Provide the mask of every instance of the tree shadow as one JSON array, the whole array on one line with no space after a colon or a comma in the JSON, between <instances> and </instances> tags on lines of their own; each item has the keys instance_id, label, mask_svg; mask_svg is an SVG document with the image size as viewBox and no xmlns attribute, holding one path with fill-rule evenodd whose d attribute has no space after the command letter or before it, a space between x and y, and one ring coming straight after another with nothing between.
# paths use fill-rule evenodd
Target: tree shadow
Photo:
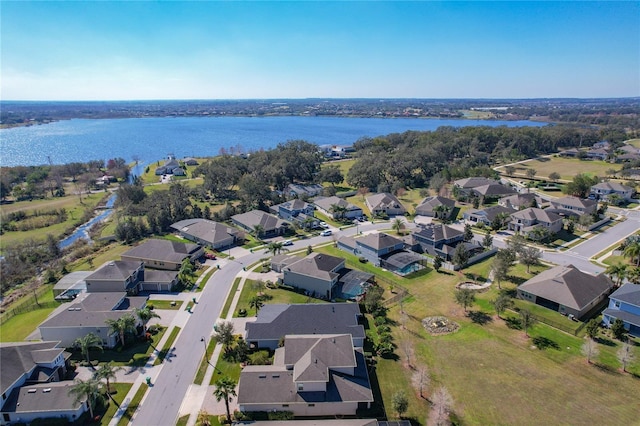
<instances>
[{"instance_id":1,"label":"tree shadow","mask_svg":"<svg viewBox=\"0 0 640 426\"><path fill-rule=\"evenodd\" d=\"M508 280L512 282L518 286L522 284L529 279L521 277L508 275ZM514 290L513 290L514 292L516 291Z\"/></svg>"},{"instance_id":2,"label":"tree shadow","mask_svg":"<svg viewBox=\"0 0 640 426\"><path fill-rule=\"evenodd\" d=\"M502 294L512 298L516 298L517 296L517 290L515 289L501 289L500 292L500 294Z\"/></svg>"},{"instance_id":3,"label":"tree shadow","mask_svg":"<svg viewBox=\"0 0 640 426\"><path fill-rule=\"evenodd\" d=\"M548 348L559 350L560 346L554 341L548 338L540 336L532 338L532 341L537 348L541 350L550 349Z\"/></svg>"},{"instance_id":4,"label":"tree shadow","mask_svg":"<svg viewBox=\"0 0 640 426\"><path fill-rule=\"evenodd\" d=\"M597 337L595 340L600 344L611 347L615 347L616 345L616 343L610 339L601 337Z\"/></svg>"},{"instance_id":5,"label":"tree shadow","mask_svg":"<svg viewBox=\"0 0 640 426\"><path fill-rule=\"evenodd\" d=\"M484 312L478 311L470 311L467 316L471 319L473 323L481 325L485 325L492 322L494 320L491 316Z\"/></svg>"},{"instance_id":6,"label":"tree shadow","mask_svg":"<svg viewBox=\"0 0 640 426\"><path fill-rule=\"evenodd\" d=\"M505 322L508 328L516 330L522 330L522 326L519 319L511 317L507 317L506 319L505 317Z\"/></svg>"}]
</instances>

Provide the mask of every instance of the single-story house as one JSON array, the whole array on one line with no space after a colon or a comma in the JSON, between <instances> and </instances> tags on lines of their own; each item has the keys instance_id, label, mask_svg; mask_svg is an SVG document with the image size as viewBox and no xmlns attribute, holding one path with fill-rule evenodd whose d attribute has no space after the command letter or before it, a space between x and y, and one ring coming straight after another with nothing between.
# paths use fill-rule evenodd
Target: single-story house
<instances>
[{"instance_id":1,"label":"single-story house","mask_svg":"<svg viewBox=\"0 0 640 426\"><path fill-rule=\"evenodd\" d=\"M601 160L605 161L609 157L610 153L607 149L601 148L597 148L595 149L591 149L586 152L586 157L592 159Z\"/></svg>"},{"instance_id":2,"label":"single-story house","mask_svg":"<svg viewBox=\"0 0 640 426\"><path fill-rule=\"evenodd\" d=\"M87 293L78 297L74 302L69 303L67 309L61 311L45 320L38 327L43 340L52 341L59 341L63 347L71 347L76 339L91 333L95 334L102 339L103 346L111 348L117 344L117 334L111 331L105 321L109 319L115 320L127 314L134 314L134 309L143 309L149 297L129 296L123 292L101 292L99 293ZM139 325L139 321L136 316Z\"/></svg>"},{"instance_id":3,"label":"single-story house","mask_svg":"<svg viewBox=\"0 0 640 426\"><path fill-rule=\"evenodd\" d=\"M493 182L488 184L479 186L469 189L469 193L486 200L487 199L497 198L515 194L518 192L511 187L497 182Z\"/></svg>"},{"instance_id":4,"label":"single-story house","mask_svg":"<svg viewBox=\"0 0 640 426\"><path fill-rule=\"evenodd\" d=\"M406 209L394 194L386 193L379 193L370 196L365 199L365 203L373 216L384 214L389 216L404 215L408 212Z\"/></svg>"},{"instance_id":5,"label":"single-story house","mask_svg":"<svg viewBox=\"0 0 640 426\"><path fill-rule=\"evenodd\" d=\"M547 210L554 212L562 216L570 216L577 217L594 214L597 210L597 201L570 196L550 200L550 206Z\"/></svg>"},{"instance_id":6,"label":"single-story house","mask_svg":"<svg viewBox=\"0 0 640 426\"><path fill-rule=\"evenodd\" d=\"M509 223L509 229L513 231L522 233L523 235L527 236L537 228L544 228L552 235L561 231L563 224L561 216L551 211L537 208L528 208L511 214L511 220Z\"/></svg>"},{"instance_id":7,"label":"single-story house","mask_svg":"<svg viewBox=\"0 0 640 426\"><path fill-rule=\"evenodd\" d=\"M307 198L317 196L323 193L324 187L319 184L289 184L283 191L286 197L291 198Z\"/></svg>"},{"instance_id":8,"label":"single-story house","mask_svg":"<svg viewBox=\"0 0 640 426\"><path fill-rule=\"evenodd\" d=\"M454 186L463 193L469 194L471 189L482 186L486 185L495 184L498 182L497 181L483 177L468 177L470 178L465 178L454 181Z\"/></svg>"},{"instance_id":9,"label":"single-story house","mask_svg":"<svg viewBox=\"0 0 640 426\"><path fill-rule=\"evenodd\" d=\"M366 332L361 322L361 313L358 303L327 303L325 304L267 304L260 309L255 322L247 322L245 326L245 339L249 345L259 348L267 348L273 350L277 348L281 337L290 334L351 334L354 347L363 347Z\"/></svg>"},{"instance_id":10,"label":"single-story house","mask_svg":"<svg viewBox=\"0 0 640 426\"><path fill-rule=\"evenodd\" d=\"M185 157L183 160L184 164L188 166L195 166L199 165L199 163L195 158L189 157Z\"/></svg>"},{"instance_id":11,"label":"single-story house","mask_svg":"<svg viewBox=\"0 0 640 426\"><path fill-rule=\"evenodd\" d=\"M595 198L597 200L609 201L609 197L614 194L618 195L622 200L626 201L630 201L634 193L634 188L615 182L601 182L591 187L590 192Z\"/></svg>"},{"instance_id":12,"label":"single-story house","mask_svg":"<svg viewBox=\"0 0 640 426\"><path fill-rule=\"evenodd\" d=\"M70 422L78 419L88 409L87 400L76 402L75 397L68 394L73 382L64 380L69 368L69 359L71 354L58 346L60 342L54 341L38 342L0 343L0 357L2 364L0 371L0 382L2 398L0 407L0 424L5 425L17 423L27 424L38 418L64 418Z\"/></svg>"},{"instance_id":13,"label":"single-story house","mask_svg":"<svg viewBox=\"0 0 640 426\"><path fill-rule=\"evenodd\" d=\"M503 205L496 205L482 209L469 209L463 213L463 218L465 222L473 225L477 225L481 223L487 226L491 226L494 220L500 215L509 215L509 216L517 211L517 209L501 206Z\"/></svg>"},{"instance_id":14,"label":"single-story house","mask_svg":"<svg viewBox=\"0 0 640 426\"><path fill-rule=\"evenodd\" d=\"M204 255L204 249L199 245L159 239L150 239L129 250L121 255L121 260L132 262L143 263L146 268L169 270L179 270L183 261L188 258L192 262L198 259Z\"/></svg>"},{"instance_id":15,"label":"single-story house","mask_svg":"<svg viewBox=\"0 0 640 426\"><path fill-rule=\"evenodd\" d=\"M609 304L603 313L603 324L609 328L617 318L623 321L625 329L633 336L640 337L640 286L630 283L626 283L609 296Z\"/></svg>"},{"instance_id":16,"label":"single-story house","mask_svg":"<svg viewBox=\"0 0 640 426\"><path fill-rule=\"evenodd\" d=\"M321 335L285 335L283 347L276 349L273 365L261 366L246 366L241 373L237 397L240 411L290 411L297 417L312 416L354 416L358 409L368 409L373 401L373 395L362 348L355 348L351 334L323 334Z\"/></svg>"},{"instance_id":17,"label":"single-story house","mask_svg":"<svg viewBox=\"0 0 640 426\"><path fill-rule=\"evenodd\" d=\"M175 159L175 155L171 154L168 154L167 159L163 165L155 169L155 175L174 174L181 175L185 175L184 171L181 167L180 163ZM175 172L178 171L178 173Z\"/></svg>"},{"instance_id":18,"label":"single-story house","mask_svg":"<svg viewBox=\"0 0 640 426\"><path fill-rule=\"evenodd\" d=\"M289 223L275 216L260 210L252 210L248 212L232 216L231 219L234 224L251 233L255 231L255 226L260 226L262 230L262 236L267 237L272 237L281 235L289 229Z\"/></svg>"},{"instance_id":19,"label":"single-story house","mask_svg":"<svg viewBox=\"0 0 640 426\"><path fill-rule=\"evenodd\" d=\"M559 154L562 157L570 157L574 158L579 156L579 150L575 148L572 148L561 151Z\"/></svg>"},{"instance_id":20,"label":"single-story house","mask_svg":"<svg viewBox=\"0 0 640 426\"><path fill-rule=\"evenodd\" d=\"M179 221L171 225L171 228L176 230L180 235L186 239L215 250L224 250L234 246L241 236L241 232L234 228L214 221L198 218Z\"/></svg>"},{"instance_id":21,"label":"single-story house","mask_svg":"<svg viewBox=\"0 0 640 426\"><path fill-rule=\"evenodd\" d=\"M580 319L605 300L613 287L613 283L609 277L602 273L596 276L581 271L573 265L558 266L542 272L519 286L517 292L519 298L567 315L571 314Z\"/></svg>"},{"instance_id":22,"label":"single-story house","mask_svg":"<svg viewBox=\"0 0 640 426\"><path fill-rule=\"evenodd\" d=\"M313 204L323 213L337 220L341 216L348 219L354 219L363 216L363 212L361 208L355 205L350 203L343 199L336 196L329 197L319 197L313 200ZM334 205L345 209L345 212L340 212L334 211Z\"/></svg>"},{"instance_id":23,"label":"single-story house","mask_svg":"<svg viewBox=\"0 0 640 426\"><path fill-rule=\"evenodd\" d=\"M292 200L270 207L270 211L274 214L285 220L296 223L304 228L314 228L318 226L320 221L314 215L315 208L313 204L308 203L300 199L297 198Z\"/></svg>"},{"instance_id":24,"label":"single-story house","mask_svg":"<svg viewBox=\"0 0 640 426\"><path fill-rule=\"evenodd\" d=\"M449 219L455 208L455 200L439 196L432 196L424 199L416 208L416 215L431 217L435 217L441 219Z\"/></svg>"}]
</instances>

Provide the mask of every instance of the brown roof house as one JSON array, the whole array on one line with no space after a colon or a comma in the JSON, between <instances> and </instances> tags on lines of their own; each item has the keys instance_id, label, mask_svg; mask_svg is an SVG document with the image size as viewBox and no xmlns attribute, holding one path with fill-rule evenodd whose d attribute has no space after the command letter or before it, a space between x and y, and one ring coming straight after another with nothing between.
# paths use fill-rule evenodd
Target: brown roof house
<instances>
[{"instance_id":1,"label":"brown roof house","mask_svg":"<svg viewBox=\"0 0 640 426\"><path fill-rule=\"evenodd\" d=\"M581 271L572 265L554 267L541 273L519 286L517 290L518 297L536 304L566 315L570 314L580 319L606 299L613 287L611 279L604 274L594 276Z\"/></svg>"},{"instance_id":2,"label":"brown roof house","mask_svg":"<svg viewBox=\"0 0 640 426\"><path fill-rule=\"evenodd\" d=\"M354 348L351 334L324 334L320 335L286 335L283 347L276 349L273 365L246 366L241 373L238 392L238 402L240 411L252 412L257 411L288 411L299 417L320 416L355 415L357 410L369 408L374 399L362 348Z\"/></svg>"},{"instance_id":3,"label":"brown roof house","mask_svg":"<svg viewBox=\"0 0 640 426\"><path fill-rule=\"evenodd\" d=\"M77 420L88 408L87 401L83 399L77 403L74 396L69 395L69 391L74 384L70 381L64 381L69 365L68 360L71 354L58 347L60 342L45 341L41 342L0 343L0 357L2 364L0 371L0 383L2 396L1 405L1 425L15 423L28 424L37 418L63 418L70 422Z\"/></svg>"},{"instance_id":4,"label":"brown roof house","mask_svg":"<svg viewBox=\"0 0 640 426\"><path fill-rule=\"evenodd\" d=\"M194 261L204 255L204 251L200 245L179 242L160 239L150 239L129 250L121 255L121 260L140 263L143 263L145 267L156 269L173 270L179 270L184 259L190 259L190 261Z\"/></svg>"}]
</instances>

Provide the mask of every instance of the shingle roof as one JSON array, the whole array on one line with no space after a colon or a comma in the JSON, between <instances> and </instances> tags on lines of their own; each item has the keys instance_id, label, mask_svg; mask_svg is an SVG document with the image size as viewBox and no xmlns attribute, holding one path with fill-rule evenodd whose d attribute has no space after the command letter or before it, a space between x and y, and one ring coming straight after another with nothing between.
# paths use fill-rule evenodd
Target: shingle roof
<instances>
[{"instance_id":1,"label":"shingle roof","mask_svg":"<svg viewBox=\"0 0 640 426\"><path fill-rule=\"evenodd\" d=\"M602 274L595 276L589 274L581 271L571 264L566 266L558 266L542 272L519 286L519 290L538 296L577 310L581 310L604 293L608 292L613 286L613 283L606 275Z\"/></svg>"},{"instance_id":2,"label":"shingle roof","mask_svg":"<svg viewBox=\"0 0 640 426\"><path fill-rule=\"evenodd\" d=\"M393 195L389 193L379 193L370 196L366 198L366 202L370 209L374 210L391 208L394 209L399 209L402 211L406 211L406 209L398 199Z\"/></svg>"},{"instance_id":3,"label":"shingle roof","mask_svg":"<svg viewBox=\"0 0 640 426\"><path fill-rule=\"evenodd\" d=\"M357 323L360 312L359 306L354 303L334 303L330 304L268 304L261 308L255 322L246 323L246 340L277 340L282 336L290 334L350 334L355 338L363 338L365 334L363 326Z\"/></svg>"},{"instance_id":4,"label":"shingle roof","mask_svg":"<svg viewBox=\"0 0 640 426\"><path fill-rule=\"evenodd\" d=\"M517 192L512 188L501 184L496 182L492 182L492 183L485 185L478 186L473 188L473 192L477 193L482 196L498 196L508 194L513 194Z\"/></svg>"},{"instance_id":5,"label":"shingle roof","mask_svg":"<svg viewBox=\"0 0 640 426\"><path fill-rule=\"evenodd\" d=\"M272 207L277 210L281 207L286 209L290 211L301 210L303 210L307 208L310 204L300 199L297 198L274 206Z\"/></svg>"},{"instance_id":6,"label":"shingle roof","mask_svg":"<svg viewBox=\"0 0 640 426\"><path fill-rule=\"evenodd\" d=\"M329 368L346 367L356 367L352 336L344 333L344 335L291 335L285 336L284 365L294 365L293 381L329 381Z\"/></svg>"},{"instance_id":7,"label":"shingle roof","mask_svg":"<svg viewBox=\"0 0 640 426\"><path fill-rule=\"evenodd\" d=\"M461 179L454 181L454 185L464 189L469 189L497 182L494 180L483 177L470 177L468 178Z\"/></svg>"},{"instance_id":8,"label":"shingle roof","mask_svg":"<svg viewBox=\"0 0 640 426\"><path fill-rule=\"evenodd\" d=\"M550 223L555 222L562 219L559 215L553 212L537 208L529 208L516 212L512 214L512 218L527 220L531 221L534 220L538 222Z\"/></svg>"},{"instance_id":9,"label":"shingle roof","mask_svg":"<svg viewBox=\"0 0 640 426\"><path fill-rule=\"evenodd\" d=\"M597 202L593 200L583 199L577 197L569 196L564 197L549 201L551 205L565 206L577 207L583 209L587 209L597 205Z\"/></svg>"},{"instance_id":10,"label":"shingle roof","mask_svg":"<svg viewBox=\"0 0 640 426\"><path fill-rule=\"evenodd\" d=\"M0 343L0 358L2 365L0 369L0 385L1 389L0 393L6 392L10 386L24 374L30 371L40 362L52 361L55 357L63 352L64 348L57 348L58 342L38 342L34 343L28 342L20 342L16 343Z\"/></svg>"},{"instance_id":11,"label":"shingle roof","mask_svg":"<svg viewBox=\"0 0 640 426\"><path fill-rule=\"evenodd\" d=\"M95 280L124 281L134 273L140 266L140 262L132 261L125 261L118 260L114 261L111 261L104 264L92 274L84 279L89 282Z\"/></svg>"},{"instance_id":12,"label":"shingle roof","mask_svg":"<svg viewBox=\"0 0 640 426\"><path fill-rule=\"evenodd\" d=\"M42 413L61 411L74 411L79 409L80 405L84 403L84 399L75 403L75 396L69 393L75 384L69 381L42 384L28 385L13 389L7 400L1 410L8 412L13 412L17 414L24 413L24 414L37 412Z\"/></svg>"},{"instance_id":13,"label":"shingle roof","mask_svg":"<svg viewBox=\"0 0 640 426\"><path fill-rule=\"evenodd\" d=\"M435 241L446 240L458 237L464 234L464 232L448 226L441 224L429 224L424 226L421 226L419 232L414 232L414 234L429 240Z\"/></svg>"},{"instance_id":14,"label":"shingle roof","mask_svg":"<svg viewBox=\"0 0 640 426\"><path fill-rule=\"evenodd\" d=\"M618 192L626 192L632 190L632 188L628 186L621 184L617 182L613 182L609 181L610 182L602 182L592 186L591 188L595 188L596 189L613 191Z\"/></svg>"},{"instance_id":15,"label":"shingle roof","mask_svg":"<svg viewBox=\"0 0 640 426\"><path fill-rule=\"evenodd\" d=\"M423 200L420 205L416 206L416 214L426 213L425 212L429 213L433 212L435 207L442 206L446 206L452 209L455 205L455 200L439 196L434 196L432 197L428 197Z\"/></svg>"},{"instance_id":16,"label":"shingle roof","mask_svg":"<svg viewBox=\"0 0 640 426\"><path fill-rule=\"evenodd\" d=\"M178 230L178 231L215 245L237 235L239 231L236 229L214 221L196 218L179 221L171 225L171 228Z\"/></svg>"},{"instance_id":17,"label":"shingle roof","mask_svg":"<svg viewBox=\"0 0 640 426\"><path fill-rule=\"evenodd\" d=\"M538 200L538 195L534 193L518 193L516 194L504 197L499 200L499 204L503 205L519 207L530 207L533 200Z\"/></svg>"},{"instance_id":18,"label":"shingle roof","mask_svg":"<svg viewBox=\"0 0 640 426\"><path fill-rule=\"evenodd\" d=\"M516 212L517 210L499 205L494 205L496 206L491 206L484 209L480 210L473 209L468 211L468 215L475 214L473 215L483 216L487 218L487 220L492 222L499 214L506 213L510 215Z\"/></svg>"},{"instance_id":19,"label":"shingle roof","mask_svg":"<svg viewBox=\"0 0 640 426\"><path fill-rule=\"evenodd\" d=\"M262 226L263 230L267 232L274 230L283 226L286 222L272 215L260 210L253 210L248 212L232 216L232 219L248 228L252 228L257 225Z\"/></svg>"},{"instance_id":20,"label":"shingle roof","mask_svg":"<svg viewBox=\"0 0 640 426\"><path fill-rule=\"evenodd\" d=\"M626 283L610 295L610 299L614 299L636 306L640 307L640 286L630 283Z\"/></svg>"},{"instance_id":21,"label":"shingle roof","mask_svg":"<svg viewBox=\"0 0 640 426\"><path fill-rule=\"evenodd\" d=\"M375 250L380 250L386 248L395 246L404 242L399 239L384 233L371 233L359 238L355 240L357 244L361 244L371 248Z\"/></svg>"},{"instance_id":22,"label":"shingle roof","mask_svg":"<svg viewBox=\"0 0 640 426\"><path fill-rule=\"evenodd\" d=\"M345 259L321 253L313 252L300 260L287 266L286 269L299 274L331 280L337 277L338 275L334 270L339 266L344 263Z\"/></svg>"},{"instance_id":23,"label":"shingle roof","mask_svg":"<svg viewBox=\"0 0 640 426\"><path fill-rule=\"evenodd\" d=\"M347 208L348 211L357 210L361 210L361 208L354 205L350 203L343 199L336 196L329 197L319 197L314 200L313 204L326 211L330 211L333 204L343 207Z\"/></svg>"},{"instance_id":24,"label":"shingle roof","mask_svg":"<svg viewBox=\"0 0 640 426\"><path fill-rule=\"evenodd\" d=\"M150 239L122 254L121 256L138 258L146 260L154 260L171 262L176 263L180 263L185 259L200 249L200 245L160 239Z\"/></svg>"}]
</instances>

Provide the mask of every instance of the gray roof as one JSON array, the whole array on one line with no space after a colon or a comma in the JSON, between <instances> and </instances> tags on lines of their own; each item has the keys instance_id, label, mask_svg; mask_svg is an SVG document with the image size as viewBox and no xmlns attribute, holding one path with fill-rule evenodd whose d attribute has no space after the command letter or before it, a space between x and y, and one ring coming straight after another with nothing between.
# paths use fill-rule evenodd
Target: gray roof
<instances>
[{"instance_id":1,"label":"gray roof","mask_svg":"<svg viewBox=\"0 0 640 426\"><path fill-rule=\"evenodd\" d=\"M293 365L293 377L295 381L329 381L329 368L344 367L356 367L356 362L351 334L341 335L285 335L284 348L284 365Z\"/></svg>"},{"instance_id":2,"label":"gray roof","mask_svg":"<svg viewBox=\"0 0 640 426\"><path fill-rule=\"evenodd\" d=\"M447 240L455 238L462 236L464 232L443 224L429 224L425 226L421 226L419 231L412 234L417 235L428 240L435 241Z\"/></svg>"},{"instance_id":3,"label":"gray roof","mask_svg":"<svg viewBox=\"0 0 640 426\"><path fill-rule=\"evenodd\" d=\"M635 314L631 312L625 311L618 309L607 308L603 311L603 315L608 315L627 323L630 323L639 327L640 327L640 315Z\"/></svg>"},{"instance_id":4,"label":"gray roof","mask_svg":"<svg viewBox=\"0 0 640 426\"><path fill-rule=\"evenodd\" d=\"M55 284L54 289L58 289L63 290L67 289L72 288L77 285L82 285L85 279L93 273L93 271L76 271L65 275ZM84 285L86 286L86 282Z\"/></svg>"},{"instance_id":5,"label":"gray roof","mask_svg":"<svg viewBox=\"0 0 640 426\"><path fill-rule=\"evenodd\" d=\"M141 266L141 262L131 261L115 261L107 262L86 278L86 281L102 280L115 281L124 281L134 273Z\"/></svg>"},{"instance_id":6,"label":"gray roof","mask_svg":"<svg viewBox=\"0 0 640 426\"><path fill-rule=\"evenodd\" d=\"M432 196L424 199L421 204L416 207L416 214L419 214L427 212L433 212L435 207L442 206L446 206L452 209L455 205L455 200L439 196Z\"/></svg>"},{"instance_id":7,"label":"gray roof","mask_svg":"<svg viewBox=\"0 0 640 426\"><path fill-rule=\"evenodd\" d=\"M511 215L512 218L521 219L540 222L548 223L552 223L562 219L558 214L553 212L537 208L529 208L516 212Z\"/></svg>"},{"instance_id":8,"label":"gray roof","mask_svg":"<svg viewBox=\"0 0 640 426\"><path fill-rule=\"evenodd\" d=\"M205 219L198 218L179 221L171 225L171 228L175 229L180 232L210 243L215 245L237 235L240 232L236 229L220 223Z\"/></svg>"},{"instance_id":9,"label":"gray roof","mask_svg":"<svg viewBox=\"0 0 640 426\"><path fill-rule=\"evenodd\" d=\"M569 196L564 197L549 201L551 205L577 207L583 209L588 209L593 207L597 205L597 202L595 200L583 199L577 197Z\"/></svg>"},{"instance_id":10,"label":"gray roof","mask_svg":"<svg viewBox=\"0 0 640 426\"><path fill-rule=\"evenodd\" d=\"M71 381L62 381L43 384L27 385L17 388L12 391L2 409L5 412L13 412L17 414L24 413L24 414L36 412L44 414L48 412L65 411L77 411L86 399L82 397L81 401L75 402L75 396L69 393L75 384Z\"/></svg>"},{"instance_id":11,"label":"gray roof","mask_svg":"<svg viewBox=\"0 0 640 426\"><path fill-rule=\"evenodd\" d=\"M479 186L472 188L473 192L477 193L482 196L500 196L508 194L515 194L516 192L512 187L506 186L496 182L488 184Z\"/></svg>"},{"instance_id":12,"label":"gray roof","mask_svg":"<svg viewBox=\"0 0 640 426\"><path fill-rule=\"evenodd\" d=\"M391 208L394 209L399 209L406 212L406 208L402 204L393 194L387 193L379 193L370 196L366 198L366 202L370 209L374 210Z\"/></svg>"},{"instance_id":13,"label":"gray roof","mask_svg":"<svg viewBox=\"0 0 640 426\"><path fill-rule=\"evenodd\" d=\"M566 266L558 266L542 272L524 283L517 289L552 301L576 310L581 310L603 294L609 291L614 286L609 277L603 274L595 276L589 274L581 271L571 264Z\"/></svg>"},{"instance_id":14,"label":"gray roof","mask_svg":"<svg viewBox=\"0 0 640 426\"><path fill-rule=\"evenodd\" d=\"M19 342L17 343L0 343L0 358L2 366L0 370L0 381L1 393L6 392L10 386L26 373L30 372L39 363L46 363L52 361L65 350L62 348L57 348L58 342Z\"/></svg>"},{"instance_id":15,"label":"gray roof","mask_svg":"<svg viewBox=\"0 0 640 426\"><path fill-rule=\"evenodd\" d=\"M592 186L591 188L592 188L617 192L625 192L630 191L633 189L631 187L621 184L617 182L613 182L609 181L610 182L602 182Z\"/></svg>"},{"instance_id":16,"label":"gray roof","mask_svg":"<svg viewBox=\"0 0 640 426\"><path fill-rule=\"evenodd\" d=\"M177 278L178 272L176 271L154 270L150 270L148 268L145 272L145 278L144 282L157 283L170 283Z\"/></svg>"},{"instance_id":17,"label":"gray roof","mask_svg":"<svg viewBox=\"0 0 640 426\"><path fill-rule=\"evenodd\" d=\"M261 308L255 322L246 323L246 340L277 340L282 336L290 334L350 334L355 338L364 338L365 334L363 326L357 323L360 312L359 306L354 303L334 303L330 304L268 304Z\"/></svg>"},{"instance_id":18,"label":"gray roof","mask_svg":"<svg viewBox=\"0 0 640 426\"><path fill-rule=\"evenodd\" d=\"M158 239L150 239L122 254L122 256L137 258L144 260L151 260L164 261L176 263L180 263L186 258L191 256L201 248L198 244L194 244Z\"/></svg>"},{"instance_id":19,"label":"gray roof","mask_svg":"<svg viewBox=\"0 0 640 426\"><path fill-rule=\"evenodd\" d=\"M372 233L356 239L356 243L365 245L375 250L379 250L390 247L393 247L399 244L403 244L403 241L399 239L384 233Z\"/></svg>"},{"instance_id":20,"label":"gray roof","mask_svg":"<svg viewBox=\"0 0 640 426\"><path fill-rule=\"evenodd\" d=\"M538 206L542 201L538 195L534 193L518 193L512 195L506 196L500 199L499 202L501 205L505 205L519 208L520 207L530 207L533 200L537 200Z\"/></svg>"},{"instance_id":21,"label":"gray roof","mask_svg":"<svg viewBox=\"0 0 640 426\"><path fill-rule=\"evenodd\" d=\"M357 246L355 238L350 236L341 236L337 241L338 244L344 245L354 250L358 247Z\"/></svg>"},{"instance_id":22,"label":"gray roof","mask_svg":"<svg viewBox=\"0 0 640 426\"><path fill-rule=\"evenodd\" d=\"M499 205L494 205L496 206L491 206L481 210L471 209L466 212L467 215L474 215L486 217L488 221L493 221L498 215L502 213L506 213L510 215L518 211L514 208L510 208Z\"/></svg>"},{"instance_id":23,"label":"gray roof","mask_svg":"<svg viewBox=\"0 0 640 426\"><path fill-rule=\"evenodd\" d=\"M133 308L143 308L149 297L126 297L126 293L122 292L100 292L98 293L87 293L85 297L68 304L67 309L61 311L41 323L39 327L47 328L52 327L104 327L106 319L117 319L128 313L133 313Z\"/></svg>"},{"instance_id":24,"label":"gray roof","mask_svg":"<svg viewBox=\"0 0 640 426\"><path fill-rule=\"evenodd\" d=\"M471 177L467 178L461 179L455 181L453 184L461 188L468 189L475 188L480 186L487 185L492 183L496 183L496 180L490 179L483 177Z\"/></svg>"},{"instance_id":25,"label":"gray roof","mask_svg":"<svg viewBox=\"0 0 640 426\"><path fill-rule=\"evenodd\" d=\"M640 307L640 286L630 283L626 283L610 295L610 299L618 300L635 306Z\"/></svg>"},{"instance_id":26,"label":"gray roof","mask_svg":"<svg viewBox=\"0 0 640 426\"><path fill-rule=\"evenodd\" d=\"M297 198L292 200L279 204L272 206L272 210L278 211L279 208L283 208L290 211L303 210L307 208L310 204L300 199Z\"/></svg>"},{"instance_id":27,"label":"gray roof","mask_svg":"<svg viewBox=\"0 0 640 426\"><path fill-rule=\"evenodd\" d=\"M339 275L334 271L337 267L344 264L345 260L341 258L321 253L313 252L300 260L287 266L286 269L299 274L331 280Z\"/></svg>"},{"instance_id":28,"label":"gray roof","mask_svg":"<svg viewBox=\"0 0 640 426\"><path fill-rule=\"evenodd\" d=\"M252 210L248 212L232 216L231 219L236 222L241 224L247 228L251 229L255 226L258 225L262 226L263 230L267 232L275 230L287 224L287 222L282 220L277 217L260 210Z\"/></svg>"},{"instance_id":29,"label":"gray roof","mask_svg":"<svg viewBox=\"0 0 640 426\"><path fill-rule=\"evenodd\" d=\"M318 207L326 211L330 211L333 204L335 204L341 207L345 207L348 211L357 210L361 210L361 208L355 205L350 203L343 199L336 196L332 196L330 197L319 197L314 199L313 203Z\"/></svg>"}]
</instances>

